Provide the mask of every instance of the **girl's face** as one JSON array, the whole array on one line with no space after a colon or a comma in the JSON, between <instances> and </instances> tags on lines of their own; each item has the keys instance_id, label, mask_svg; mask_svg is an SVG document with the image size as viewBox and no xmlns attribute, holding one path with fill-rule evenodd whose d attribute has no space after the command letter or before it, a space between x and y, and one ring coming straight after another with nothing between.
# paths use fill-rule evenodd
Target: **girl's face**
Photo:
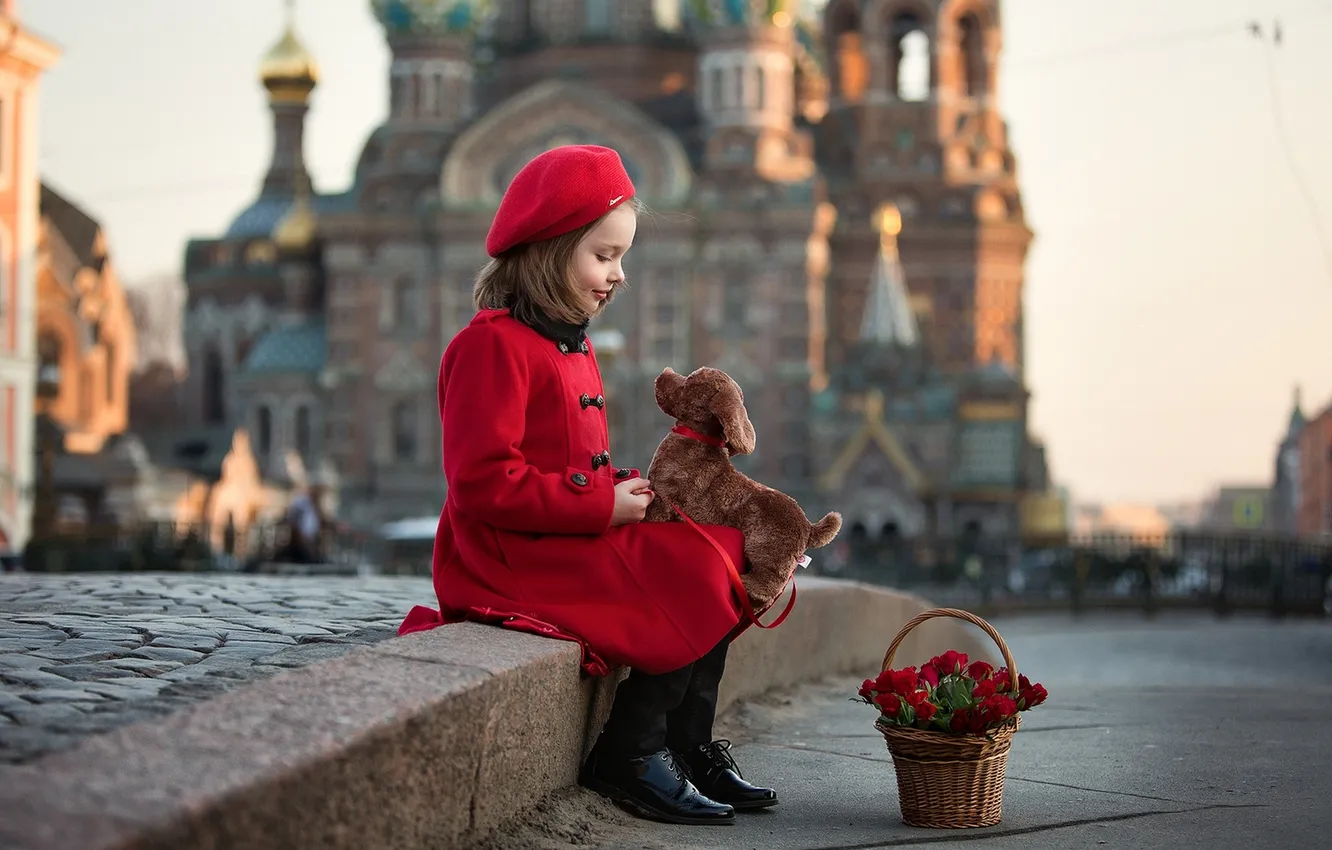
<instances>
[{"instance_id":1,"label":"girl's face","mask_svg":"<svg viewBox=\"0 0 1332 850\"><path fill-rule=\"evenodd\" d=\"M576 248L572 262L572 282L578 302L590 318L604 309L615 288L625 281L622 262L636 235L637 212L627 203L611 212L585 236Z\"/></svg>"}]
</instances>

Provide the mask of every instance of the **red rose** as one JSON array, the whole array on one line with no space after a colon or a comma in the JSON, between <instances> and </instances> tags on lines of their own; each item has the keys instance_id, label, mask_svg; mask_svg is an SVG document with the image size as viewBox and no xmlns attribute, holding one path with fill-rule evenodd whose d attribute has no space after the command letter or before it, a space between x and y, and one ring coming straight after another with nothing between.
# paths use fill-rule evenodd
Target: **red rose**
<instances>
[{"instance_id":1,"label":"red rose","mask_svg":"<svg viewBox=\"0 0 1332 850\"><path fill-rule=\"evenodd\" d=\"M871 679L865 679L858 692L860 697L867 701L872 700L874 695L876 682Z\"/></svg>"},{"instance_id":2,"label":"red rose","mask_svg":"<svg viewBox=\"0 0 1332 850\"><path fill-rule=\"evenodd\" d=\"M927 664L922 666L919 672L919 678L922 684L927 684L931 687L937 687L940 679L939 674L935 667L931 664Z\"/></svg>"},{"instance_id":3,"label":"red rose","mask_svg":"<svg viewBox=\"0 0 1332 850\"><path fill-rule=\"evenodd\" d=\"M984 735L992 724L991 718L987 715L981 712L972 712L968 718L967 731L975 735Z\"/></svg>"},{"instance_id":4,"label":"red rose","mask_svg":"<svg viewBox=\"0 0 1332 850\"><path fill-rule=\"evenodd\" d=\"M905 696L917 690L919 677L915 667L908 667L892 672L889 690L896 694Z\"/></svg>"},{"instance_id":5,"label":"red rose","mask_svg":"<svg viewBox=\"0 0 1332 850\"><path fill-rule=\"evenodd\" d=\"M955 732L962 732L969 731L970 721L967 709L959 709L953 712L950 721L950 729Z\"/></svg>"},{"instance_id":6,"label":"red rose","mask_svg":"<svg viewBox=\"0 0 1332 850\"><path fill-rule=\"evenodd\" d=\"M994 679L983 679L976 682L973 692L973 698L978 701L981 701L996 693L998 686Z\"/></svg>"},{"instance_id":7,"label":"red rose","mask_svg":"<svg viewBox=\"0 0 1332 850\"><path fill-rule=\"evenodd\" d=\"M966 654L950 650L936 657L929 662L935 667L941 677L962 672L968 664L968 658Z\"/></svg>"},{"instance_id":8,"label":"red rose","mask_svg":"<svg viewBox=\"0 0 1332 850\"><path fill-rule=\"evenodd\" d=\"M967 668L967 675L978 681L992 677L994 671L992 666L988 662L982 661L975 661Z\"/></svg>"},{"instance_id":9,"label":"red rose","mask_svg":"<svg viewBox=\"0 0 1332 850\"><path fill-rule=\"evenodd\" d=\"M927 724L936 714L937 708L931 703L927 701L915 709L917 718Z\"/></svg>"},{"instance_id":10,"label":"red rose","mask_svg":"<svg viewBox=\"0 0 1332 850\"><path fill-rule=\"evenodd\" d=\"M986 698L981 704L979 708L981 714L985 715L988 721L997 723L1006 720L1014 715L1017 711L1017 704L1012 698L1004 694L996 693Z\"/></svg>"},{"instance_id":11,"label":"red rose","mask_svg":"<svg viewBox=\"0 0 1332 850\"><path fill-rule=\"evenodd\" d=\"M1045 701L1048 696L1048 692L1041 684L1037 683L1020 691L1018 700L1019 706L1022 710L1026 710L1041 704Z\"/></svg>"},{"instance_id":12,"label":"red rose","mask_svg":"<svg viewBox=\"0 0 1332 850\"><path fill-rule=\"evenodd\" d=\"M1010 671L1005 667L1001 667L996 670L992 677L998 685L1000 690L1011 690L1012 683Z\"/></svg>"},{"instance_id":13,"label":"red rose","mask_svg":"<svg viewBox=\"0 0 1332 850\"><path fill-rule=\"evenodd\" d=\"M902 707L902 700L898 695L891 693L878 694L874 699L874 703L878 705L882 714L891 719L896 719Z\"/></svg>"}]
</instances>

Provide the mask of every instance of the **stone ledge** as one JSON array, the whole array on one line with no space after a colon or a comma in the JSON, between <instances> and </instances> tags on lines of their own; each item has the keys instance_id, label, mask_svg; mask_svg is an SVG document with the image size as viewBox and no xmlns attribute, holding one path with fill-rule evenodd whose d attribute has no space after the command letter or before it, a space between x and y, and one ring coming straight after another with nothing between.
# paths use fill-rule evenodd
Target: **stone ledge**
<instances>
[{"instance_id":1,"label":"stone ledge","mask_svg":"<svg viewBox=\"0 0 1332 850\"><path fill-rule=\"evenodd\" d=\"M550 792L574 783L579 762L610 703L614 681L579 678L576 646L472 624L460 624L384 642L229 692L162 718L90 738L73 749L22 766L0 768L0 845L21 850L144 850L230 847L279 848L452 847L481 836ZM732 647L720 708L772 689L832 675L872 671L900 625L928 605L918 598L851 583L804 578L794 614L776 631L751 630ZM948 647L991 659L997 654L984 635L959 621L939 620L922 625L905 644L897 664L917 663Z\"/></svg>"}]
</instances>

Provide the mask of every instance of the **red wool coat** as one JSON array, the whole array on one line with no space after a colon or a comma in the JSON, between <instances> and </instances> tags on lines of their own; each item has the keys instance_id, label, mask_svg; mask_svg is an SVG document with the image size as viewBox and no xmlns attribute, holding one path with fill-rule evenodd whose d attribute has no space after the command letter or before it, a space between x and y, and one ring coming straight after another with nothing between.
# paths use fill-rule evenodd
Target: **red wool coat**
<instances>
[{"instance_id":1,"label":"red wool coat","mask_svg":"<svg viewBox=\"0 0 1332 850\"><path fill-rule=\"evenodd\" d=\"M415 607L400 627L400 635L460 620L483 621L582 643L586 671L602 675L618 664L662 674L698 659L734 630L740 619L725 565L710 543L684 523L633 524L611 528L615 482L638 475L638 470L611 466L602 381L590 343L571 350L512 318L506 310L483 311L450 343L442 359L438 388L448 493L438 528L433 557L433 583L441 610ZM705 528L738 564L743 564L743 537L735 529L710 526Z\"/></svg>"}]
</instances>

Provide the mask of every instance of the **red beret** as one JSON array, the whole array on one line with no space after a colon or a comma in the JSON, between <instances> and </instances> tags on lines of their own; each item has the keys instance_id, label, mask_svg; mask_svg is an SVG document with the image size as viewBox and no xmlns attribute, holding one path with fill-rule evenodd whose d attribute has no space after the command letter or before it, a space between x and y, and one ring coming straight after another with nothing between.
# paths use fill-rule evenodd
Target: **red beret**
<instances>
[{"instance_id":1,"label":"red beret","mask_svg":"<svg viewBox=\"0 0 1332 850\"><path fill-rule=\"evenodd\" d=\"M539 155L521 169L507 189L488 233L486 244L488 254L494 258L517 245L545 240L568 233L589 224L634 196L635 189L617 152L609 148L592 145L569 145L555 148Z\"/></svg>"}]
</instances>

